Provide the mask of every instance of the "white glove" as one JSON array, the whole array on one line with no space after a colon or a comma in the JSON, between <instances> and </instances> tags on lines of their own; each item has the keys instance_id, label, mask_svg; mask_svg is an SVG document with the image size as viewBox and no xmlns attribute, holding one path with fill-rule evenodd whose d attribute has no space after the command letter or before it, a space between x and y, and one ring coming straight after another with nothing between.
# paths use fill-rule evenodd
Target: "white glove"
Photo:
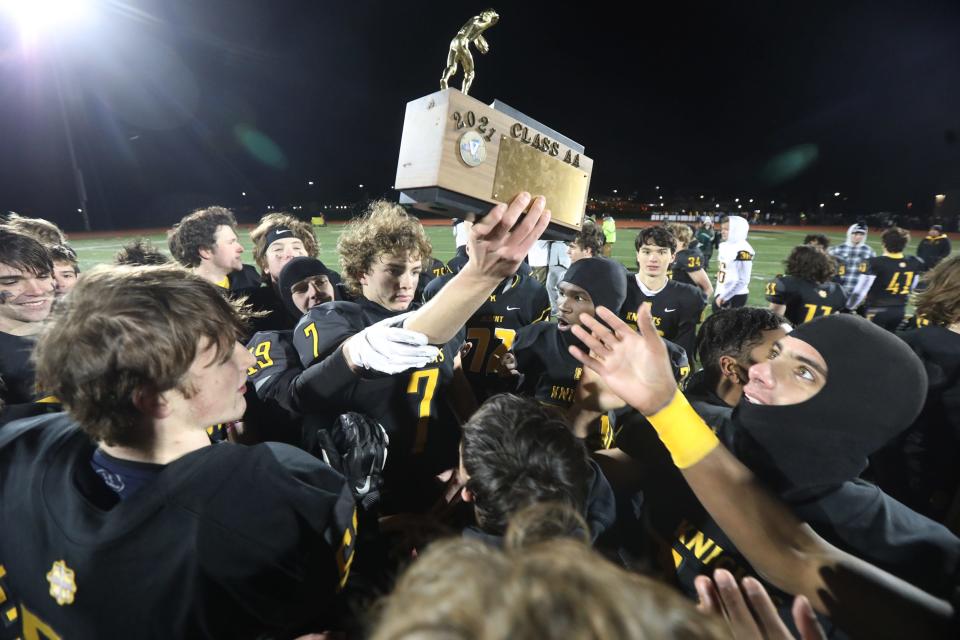
<instances>
[{"instance_id":1,"label":"white glove","mask_svg":"<svg viewBox=\"0 0 960 640\"><path fill-rule=\"evenodd\" d=\"M344 351L349 363L356 367L389 374L397 374L412 368L420 368L435 360L439 354L439 348L427 344L427 338L424 334L396 327L391 327L378 323L367 328L350 338L344 345Z\"/></svg>"}]
</instances>

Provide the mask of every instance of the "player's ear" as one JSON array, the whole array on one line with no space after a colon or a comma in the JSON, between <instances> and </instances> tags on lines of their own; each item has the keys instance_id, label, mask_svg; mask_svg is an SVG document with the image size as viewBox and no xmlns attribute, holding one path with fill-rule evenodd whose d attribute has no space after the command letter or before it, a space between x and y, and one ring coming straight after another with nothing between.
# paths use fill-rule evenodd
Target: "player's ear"
<instances>
[{"instance_id":1,"label":"player's ear","mask_svg":"<svg viewBox=\"0 0 960 640\"><path fill-rule=\"evenodd\" d=\"M132 401L137 410L144 415L155 419L164 418L168 416L170 412L170 406L164 394L157 392L153 387L141 386L136 389L133 394Z\"/></svg>"},{"instance_id":2,"label":"player's ear","mask_svg":"<svg viewBox=\"0 0 960 640\"><path fill-rule=\"evenodd\" d=\"M471 503L474 501L474 495L470 489L466 485L461 488L461 497L464 502Z\"/></svg>"},{"instance_id":3,"label":"player's ear","mask_svg":"<svg viewBox=\"0 0 960 640\"><path fill-rule=\"evenodd\" d=\"M201 259L208 260L212 259L213 255L212 249L207 247L198 247L198 254Z\"/></svg>"},{"instance_id":4,"label":"player's ear","mask_svg":"<svg viewBox=\"0 0 960 640\"><path fill-rule=\"evenodd\" d=\"M739 365L733 357L724 355L720 357L719 366L722 377L738 384L742 384Z\"/></svg>"}]
</instances>

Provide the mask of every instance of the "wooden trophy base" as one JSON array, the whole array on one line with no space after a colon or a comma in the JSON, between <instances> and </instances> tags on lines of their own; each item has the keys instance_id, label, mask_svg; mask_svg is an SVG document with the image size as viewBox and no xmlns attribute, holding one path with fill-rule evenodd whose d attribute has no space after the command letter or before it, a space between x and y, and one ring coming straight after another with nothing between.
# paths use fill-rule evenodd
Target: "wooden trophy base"
<instances>
[{"instance_id":1,"label":"wooden trophy base","mask_svg":"<svg viewBox=\"0 0 960 640\"><path fill-rule=\"evenodd\" d=\"M583 154L583 147L501 103L489 106L454 89L445 89L407 104L395 185L401 193L401 202L426 212L472 220L482 216L495 204L510 202L521 190L545 197L553 216L544 239L570 239L580 230L585 210L593 161Z\"/></svg>"}]
</instances>

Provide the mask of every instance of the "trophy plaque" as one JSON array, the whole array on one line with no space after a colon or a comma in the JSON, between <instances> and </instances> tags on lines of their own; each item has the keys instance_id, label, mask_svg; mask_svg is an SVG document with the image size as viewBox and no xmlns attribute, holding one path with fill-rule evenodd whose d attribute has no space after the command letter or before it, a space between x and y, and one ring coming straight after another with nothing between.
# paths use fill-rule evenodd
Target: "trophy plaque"
<instances>
[{"instance_id":1,"label":"trophy plaque","mask_svg":"<svg viewBox=\"0 0 960 640\"><path fill-rule=\"evenodd\" d=\"M593 161L585 155L582 146L499 101L488 105L466 94L474 78L473 61L468 47L472 43L483 54L490 48L481 33L500 19L494 11L486 11L467 22L451 43L440 91L407 103L395 183L401 202L422 211L472 220L485 214L493 205L509 202L521 191L544 196L553 216L543 239L570 239L580 230L585 211ZM464 69L463 92L446 86L459 64Z\"/></svg>"}]
</instances>

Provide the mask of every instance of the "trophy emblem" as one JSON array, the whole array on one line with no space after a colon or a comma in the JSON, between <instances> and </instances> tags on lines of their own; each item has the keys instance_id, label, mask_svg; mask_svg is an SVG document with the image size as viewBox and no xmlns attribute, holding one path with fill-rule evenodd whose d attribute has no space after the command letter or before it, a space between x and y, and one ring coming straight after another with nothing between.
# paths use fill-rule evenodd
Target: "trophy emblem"
<instances>
[{"instance_id":1,"label":"trophy emblem","mask_svg":"<svg viewBox=\"0 0 960 640\"><path fill-rule=\"evenodd\" d=\"M423 211L471 220L483 215L495 204L509 202L521 191L545 196L552 213L551 223L543 237L547 239L570 239L580 230L585 212L593 161L585 155L583 146L499 100L487 105L468 94L475 80L475 71L471 45L484 55L491 48L482 34L500 21L496 11L489 9L467 21L452 40L438 91L407 103L395 182L401 202ZM463 72L461 91L448 85L460 68Z\"/></svg>"}]
</instances>

